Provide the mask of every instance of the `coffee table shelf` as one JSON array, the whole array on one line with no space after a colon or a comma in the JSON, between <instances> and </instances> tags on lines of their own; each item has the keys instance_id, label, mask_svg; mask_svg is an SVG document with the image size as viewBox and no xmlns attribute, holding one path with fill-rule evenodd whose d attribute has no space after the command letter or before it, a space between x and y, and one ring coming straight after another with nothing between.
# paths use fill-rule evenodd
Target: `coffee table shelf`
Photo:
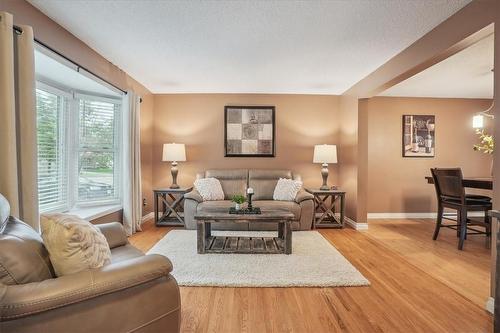
<instances>
[{"instance_id":1,"label":"coffee table shelf","mask_svg":"<svg viewBox=\"0 0 500 333\"><path fill-rule=\"evenodd\" d=\"M284 240L277 237L255 237L221 236L209 236L205 246L205 253L252 253L273 254L284 253L285 250L284 245Z\"/></svg>"}]
</instances>

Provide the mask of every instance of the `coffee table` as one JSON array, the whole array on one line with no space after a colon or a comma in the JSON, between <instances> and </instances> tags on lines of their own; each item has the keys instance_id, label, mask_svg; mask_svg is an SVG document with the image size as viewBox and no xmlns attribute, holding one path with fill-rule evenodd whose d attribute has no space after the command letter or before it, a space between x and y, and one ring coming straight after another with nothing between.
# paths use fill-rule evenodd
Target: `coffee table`
<instances>
[{"instance_id":1,"label":"coffee table","mask_svg":"<svg viewBox=\"0 0 500 333\"><path fill-rule=\"evenodd\" d=\"M262 214L230 214L225 208L218 211L197 213L194 218L197 222L197 250L199 254L212 253L248 253L275 254L291 254L292 250L292 221L294 217L292 213L282 210L270 210L262 209ZM211 224L215 222L246 223L272 223L277 225L278 237L258 237L236 236L212 236L211 231Z\"/></svg>"}]
</instances>

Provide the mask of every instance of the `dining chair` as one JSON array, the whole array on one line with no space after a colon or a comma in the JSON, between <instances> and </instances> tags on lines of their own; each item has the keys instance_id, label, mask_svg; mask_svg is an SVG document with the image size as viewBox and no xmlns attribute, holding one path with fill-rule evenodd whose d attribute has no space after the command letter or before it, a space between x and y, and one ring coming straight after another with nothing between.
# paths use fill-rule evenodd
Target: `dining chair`
<instances>
[{"instance_id":1,"label":"dining chair","mask_svg":"<svg viewBox=\"0 0 500 333\"><path fill-rule=\"evenodd\" d=\"M486 235L486 246L490 246L491 232L491 219L486 212L492 209L491 197L480 195L466 194L463 184L463 176L460 168L431 168L431 173L434 181L438 205L438 214L434 233L433 240L437 239L441 227L449 228L457 230L457 238L459 236L458 249L462 251L464 242L468 235L482 234ZM485 212L483 221L468 219L468 212L479 211ZM447 217L444 213L445 208L451 209L457 211L456 220ZM442 224L443 219L454 221L457 224ZM475 227L483 227L484 231L476 229Z\"/></svg>"}]
</instances>

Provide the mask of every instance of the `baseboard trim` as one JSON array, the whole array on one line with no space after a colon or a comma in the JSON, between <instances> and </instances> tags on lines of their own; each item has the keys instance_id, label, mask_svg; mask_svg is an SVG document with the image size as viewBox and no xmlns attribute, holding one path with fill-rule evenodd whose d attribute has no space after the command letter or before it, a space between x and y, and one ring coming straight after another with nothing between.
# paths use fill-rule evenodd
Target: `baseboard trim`
<instances>
[{"instance_id":1,"label":"baseboard trim","mask_svg":"<svg viewBox=\"0 0 500 333\"><path fill-rule=\"evenodd\" d=\"M494 314L494 299L493 297L489 297L487 301L485 306L486 310L492 314Z\"/></svg>"},{"instance_id":2,"label":"baseboard trim","mask_svg":"<svg viewBox=\"0 0 500 333\"><path fill-rule=\"evenodd\" d=\"M422 213L368 213L367 216L368 219L407 219L415 218L432 219L436 219L438 213L434 212L430 212L426 213ZM472 217L484 217L484 213L480 212L470 212L468 215Z\"/></svg>"},{"instance_id":3,"label":"baseboard trim","mask_svg":"<svg viewBox=\"0 0 500 333\"><path fill-rule=\"evenodd\" d=\"M154 212L151 212L147 214L143 216L142 215L141 222L142 223L144 223L148 221L154 217Z\"/></svg>"},{"instance_id":4,"label":"baseboard trim","mask_svg":"<svg viewBox=\"0 0 500 333\"><path fill-rule=\"evenodd\" d=\"M368 230L368 224L366 223L358 223L355 221L347 217L345 217L345 224L350 227L356 230Z\"/></svg>"}]
</instances>

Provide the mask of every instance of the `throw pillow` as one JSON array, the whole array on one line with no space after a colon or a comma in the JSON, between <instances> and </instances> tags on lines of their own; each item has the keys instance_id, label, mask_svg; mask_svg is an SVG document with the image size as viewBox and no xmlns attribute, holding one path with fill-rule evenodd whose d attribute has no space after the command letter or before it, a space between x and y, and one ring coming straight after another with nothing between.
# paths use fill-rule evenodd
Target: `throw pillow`
<instances>
[{"instance_id":1,"label":"throw pillow","mask_svg":"<svg viewBox=\"0 0 500 333\"><path fill-rule=\"evenodd\" d=\"M209 178L204 178L198 179L194 182L194 186L199 193L202 197L204 201L224 200L224 193L221 185L219 180L215 178L211 177Z\"/></svg>"},{"instance_id":2,"label":"throw pillow","mask_svg":"<svg viewBox=\"0 0 500 333\"><path fill-rule=\"evenodd\" d=\"M98 228L87 221L73 215L56 213L54 214L43 214L41 217L41 228L43 241L49 253L50 259L57 276L61 276L76 273L84 270L101 267L111 262L111 252L109 246L105 237Z\"/></svg>"},{"instance_id":3,"label":"throw pillow","mask_svg":"<svg viewBox=\"0 0 500 333\"><path fill-rule=\"evenodd\" d=\"M278 181L274 191L273 198L274 200L283 201L291 201L295 200L295 198L298 192L302 187L303 183L300 181L291 179L281 178Z\"/></svg>"}]
</instances>

